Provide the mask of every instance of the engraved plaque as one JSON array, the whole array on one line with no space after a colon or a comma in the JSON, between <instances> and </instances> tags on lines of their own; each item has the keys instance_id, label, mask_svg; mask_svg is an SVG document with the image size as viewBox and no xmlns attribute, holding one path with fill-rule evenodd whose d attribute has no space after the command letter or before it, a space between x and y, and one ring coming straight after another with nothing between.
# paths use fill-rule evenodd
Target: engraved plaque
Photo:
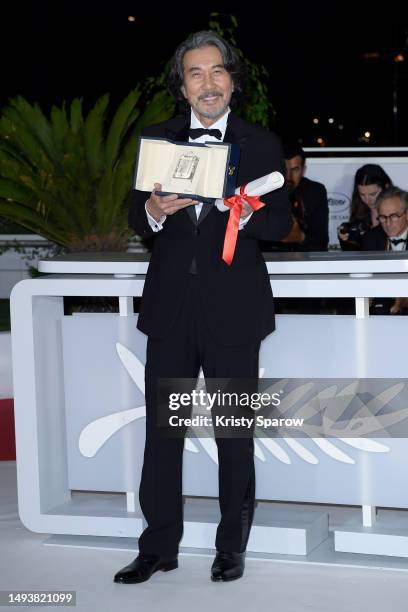
<instances>
[{"instance_id":1,"label":"engraved plaque","mask_svg":"<svg viewBox=\"0 0 408 612\"><path fill-rule=\"evenodd\" d=\"M192 181L194 177L199 160L198 156L192 152L188 152L180 156L175 169L173 176L173 178L182 179L186 179Z\"/></svg>"}]
</instances>

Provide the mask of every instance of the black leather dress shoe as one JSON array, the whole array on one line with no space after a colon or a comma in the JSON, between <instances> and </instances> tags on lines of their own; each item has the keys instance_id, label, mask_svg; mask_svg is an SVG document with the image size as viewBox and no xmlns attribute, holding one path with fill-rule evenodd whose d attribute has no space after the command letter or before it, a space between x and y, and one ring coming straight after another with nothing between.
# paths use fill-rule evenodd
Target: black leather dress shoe
<instances>
[{"instance_id":1,"label":"black leather dress shoe","mask_svg":"<svg viewBox=\"0 0 408 612\"><path fill-rule=\"evenodd\" d=\"M165 559L159 556L139 553L138 557L134 559L134 561L120 570L114 577L114 582L128 584L144 582L148 580L154 572L161 570L162 571L169 571L178 568L178 561L177 557L167 558Z\"/></svg>"},{"instance_id":2,"label":"black leather dress shoe","mask_svg":"<svg viewBox=\"0 0 408 612\"><path fill-rule=\"evenodd\" d=\"M218 551L211 568L211 580L216 581L228 581L240 578L244 574L245 560L245 552L240 553L232 552L224 552Z\"/></svg>"}]
</instances>

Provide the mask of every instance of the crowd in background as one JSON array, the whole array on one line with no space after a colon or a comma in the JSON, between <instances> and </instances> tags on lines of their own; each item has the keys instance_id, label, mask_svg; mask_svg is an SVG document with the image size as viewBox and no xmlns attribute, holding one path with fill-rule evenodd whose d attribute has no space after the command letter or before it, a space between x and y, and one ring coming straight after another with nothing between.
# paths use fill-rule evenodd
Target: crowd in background
<instances>
[{"instance_id":1,"label":"crowd in background","mask_svg":"<svg viewBox=\"0 0 408 612\"><path fill-rule=\"evenodd\" d=\"M351 199L350 219L337 227L337 234L340 246L343 251L403 251L407 250L408 228L408 193L394 184L382 167L377 164L365 164L356 171ZM292 207L293 226L289 235L279 242L262 242L261 247L264 252L296 252L327 251L329 242L328 228L329 224L329 209L327 191L324 185L305 176L306 164L306 157L302 148L296 145L285 147L286 182ZM370 314L408 314L408 303L406 298L370 300ZM297 305L304 312L321 312L325 310L328 300L304 300ZM348 312L350 306L345 299L343 304L338 300L329 307L337 312ZM278 300L278 311L285 312L290 306L290 300Z\"/></svg>"}]
</instances>

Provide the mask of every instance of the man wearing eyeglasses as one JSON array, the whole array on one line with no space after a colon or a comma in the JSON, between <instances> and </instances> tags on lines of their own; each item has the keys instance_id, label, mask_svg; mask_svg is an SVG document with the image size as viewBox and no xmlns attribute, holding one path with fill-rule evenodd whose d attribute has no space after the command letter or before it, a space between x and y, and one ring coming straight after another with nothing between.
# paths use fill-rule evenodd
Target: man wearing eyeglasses
<instances>
[{"instance_id":1,"label":"man wearing eyeglasses","mask_svg":"<svg viewBox=\"0 0 408 612\"><path fill-rule=\"evenodd\" d=\"M376 207L380 224L365 234L362 239L362 250L367 251L377 251L381 250L390 251L407 251L408 229L408 192L394 186L385 189L378 197L376 203ZM372 305L373 312L379 314L385 314L388 312L392 314L402 314L403 311L408 312L408 298L397 298L394 300L388 301L384 299L374 301Z\"/></svg>"},{"instance_id":2,"label":"man wearing eyeglasses","mask_svg":"<svg viewBox=\"0 0 408 612\"><path fill-rule=\"evenodd\" d=\"M377 199L376 204L380 224L365 234L362 242L363 250L368 251L376 250L397 251L406 250L407 246L408 224L408 193L397 187L394 186L384 189Z\"/></svg>"}]
</instances>

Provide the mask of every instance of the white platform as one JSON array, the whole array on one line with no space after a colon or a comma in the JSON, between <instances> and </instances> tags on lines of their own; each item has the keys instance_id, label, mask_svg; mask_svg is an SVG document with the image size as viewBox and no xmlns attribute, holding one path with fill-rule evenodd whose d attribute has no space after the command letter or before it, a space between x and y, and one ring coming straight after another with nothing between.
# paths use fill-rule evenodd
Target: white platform
<instances>
[{"instance_id":1,"label":"white platform","mask_svg":"<svg viewBox=\"0 0 408 612\"><path fill-rule=\"evenodd\" d=\"M334 531L335 551L342 552L375 555L384 555L396 557L408 557L408 517L402 517L399 513L388 512L387 515L379 518L372 527L363 527L359 521L352 519L347 522L342 526Z\"/></svg>"},{"instance_id":2,"label":"white platform","mask_svg":"<svg viewBox=\"0 0 408 612\"><path fill-rule=\"evenodd\" d=\"M143 528L139 512L127 512L126 491L132 500L138 488L92 488L92 482L80 487L69 486L65 404L61 325L64 316L62 296L113 296L119 298L119 326L121 333L133 324L133 298L141 295L144 283L144 275L128 278L114 278L108 275L63 274L24 281L14 287L11 298L11 311L18 481L20 518L27 528L40 533L92 536L137 537ZM276 297L354 297L356 301L356 317L317 317L318 326L311 335L311 321L297 357L302 367L296 370L292 354L282 361L282 352L274 350L282 363L274 363L272 353L265 364L265 370L280 378L296 375L297 379L309 376L374 378L384 376L406 378L406 362L388 346L391 336L383 330L392 326L397 339L405 333L406 317L368 318L368 296L408 296L408 274L387 273L361 279L351 278L346 275L275 275L271 279ZM257 462L261 483L273 482L273 490L264 496L258 489L260 499L364 505L367 514L372 513L375 505L408 508L408 499L395 499L395 491L406 491L406 444L392 438L387 442L390 448L378 455L357 449L355 453L347 447L347 456L336 447L325 445L322 452L295 440L285 439L268 453L258 449ZM256 520L249 545L253 551L272 551L289 554L305 555L323 540L323 518L305 516L304 509L283 536L278 530L283 526L276 519ZM90 418L83 427L113 414L116 423L131 410L139 410L139 404L122 405L124 382L133 386L142 370L139 352L135 349L136 360L125 370L133 376L119 380L117 396L120 400L102 413ZM187 511L183 546L201 548L213 545L217 521L204 516L200 526L189 518ZM215 493L202 491L216 472L209 453L190 453L184 467L189 469L201 488L189 494L215 497ZM130 441L123 436L121 449L112 455L109 465L121 458L135 470L135 458L142 446L142 440L130 451ZM296 320L292 319L290 328L282 321L274 335L275 349L281 333L285 331L284 344L290 347ZM340 353L343 347L348 353L351 345L356 362L353 371L344 371L343 364L351 361ZM325 360L311 360L311 352L320 341ZM208 470L196 470L198 455L208 462ZM327 360L326 342L331 342L331 360ZM337 498L326 494L333 482ZM320 483L325 486L324 498L318 496ZM120 334L113 337L115 342L125 342ZM349 334L344 334L343 323L349 324ZM328 371L325 363L331 363L336 372ZM373 338L379 341L374 351L371 345ZM310 373L304 369L306 364L315 367ZM379 357L389 355L385 364ZM387 476L378 478L382 469ZM315 340L311 349L310 337ZM381 374L375 370L380 364ZM401 555L399 550L390 553Z\"/></svg>"},{"instance_id":3,"label":"white platform","mask_svg":"<svg viewBox=\"0 0 408 612\"><path fill-rule=\"evenodd\" d=\"M264 256L269 273L274 275L309 274L396 273L408 273L408 260L406 252L350 252L334 251L336 252L280 253L265 253ZM38 262L38 270L43 273L62 274L110 274L127 275L146 274L149 262L149 255L134 253L73 253L42 260Z\"/></svg>"},{"instance_id":4,"label":"white platform","mask_svg":"<svg viewBox=\"0 0 408 612\"><path fill-rule=\"evenodd\" d=\"M277 509L273 503L259 502L256 507L254 520L247 548L251 552L292 555L307 555L328 537L328 514L315 509L307 510L303 509L283 510ZM217 499L188 498L184 506L184 532L181 547L210 548L214 546L216 531L220 516Z\"/></svg>"}]
</instances>

